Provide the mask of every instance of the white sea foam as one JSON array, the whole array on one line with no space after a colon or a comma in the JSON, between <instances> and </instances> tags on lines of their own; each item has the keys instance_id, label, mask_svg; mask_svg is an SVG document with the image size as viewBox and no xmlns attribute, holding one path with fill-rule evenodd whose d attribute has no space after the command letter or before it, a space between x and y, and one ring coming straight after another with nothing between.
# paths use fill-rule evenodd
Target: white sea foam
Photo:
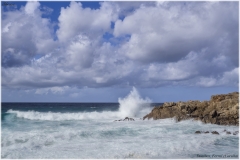
<instances>
[{"instance_id":1,"label":"white sea foam","mask_svg":"<svg viewBox=\"0 0 240 160\"><path fill-rule=\"evenodd\" d=\"M28 111L8 110L7 113L10 113L15 114L19 118L23 118L33 120L41 120L58 121L73 120L77 120L98 119L121 119L127 117L139 118L145 115L151 111L150 105L151 101L149 98L143 99L139 94L135 87L133 87L132 91L124 98L119 98L119 102L120 106L118 111L108 111L96 112L98 111L90 112L82 112L70 113L50 112L46 112Z\"/></svg>"},{"instance_id":2,"label":"white sea foam","mask_svg":"<svg viewBox=\"0 0 240 160\"><path fill-rule=\"evenodd\" d=\"M22 111L12 110L8 110L7 113L11 113L16 114L17 117L19 118L23 118L33 120L40 120L57 121L74 120L99 119L109 119L118 118L118 112L107 111L99 112L93 111L95 112L85 112L69 113L51 112L46 112L28 111Z\"/></svg>"},{"instance_id":3,"label":"white sea foam","mask_svg":"<svg viewBox=\"0 0 240 160\"><path fill-rule=\"evenodd\" d=\"M10 110L6 113L10 113L7 118L2 124L1 157L9 159L21 159L25 158L32 159L38 158L39 159L66 159L113 159L118 158L123 159L125 158L130 159L135 158L148 159L153 158L157 159L170 158L199 158L196 154L205 155L238 155L239 143L239 135L226 134L225 129L232 133L238 130L238 126L224 126L209 124L205 124L199 121L187 120L176 123L175 119L147 120L141 120L137 118L133 121L112 122L115 119L121 119L126 116L133 117L139 117L150 112L150 108L147 104L151 102L148 98L142 99L137 91L134 87L133 90L124 98L119 98L120 107L118 111L89 112L67 113L24 111ZM196 130L203 131L217 131L220 135L215 135L210 133L206 134L195 134Z\"/></svg>"},{"instance_id":4,"label":"white sea foam","mask_svg":"<svg viewBox=\"0 0 240 160\"><path fill-rule=\"evenodd\" d=\"M149 121L138 120L134 122L106 122L101 120L97 120L90 123L78 121L73 122L49 121L42 121L36 126L32 125L30 130L20 128L14 131L3 128L2 133L2 158L73 158L83 159L84 158L106 158L110 159L117 158L158 158L198 158L196 154L206 154L210 155L214 154L218 155L231 154L238 154L238 135L235 136L226 134L223 130L233 131L238 130L238 127L230 126L221 126L209 124L204 124L196 122L197 121L188 120L177 123L172 119L163 119L165 120ZM218 131L221 135L205 134L194 134L195 130L210 131ZM25 123L23 126L27 126Z\"/></svg>"}]
</instances>

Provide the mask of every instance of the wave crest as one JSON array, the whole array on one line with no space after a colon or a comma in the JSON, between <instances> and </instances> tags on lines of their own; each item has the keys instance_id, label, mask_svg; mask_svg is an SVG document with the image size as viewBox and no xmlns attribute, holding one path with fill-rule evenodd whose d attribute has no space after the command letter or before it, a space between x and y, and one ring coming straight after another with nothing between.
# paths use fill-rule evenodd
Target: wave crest
<instances>
[{"instance_id":1,"label":"wave crest","mask_svg":"<svg viewBox=\"0 0 240 160\"><path fill-rule=\"evenodd\" d=\"M119 114L123 117L129 116L130 117L140 117L145 115L150 112L150 106L151 100L149 98L143 99L140 95L135 87L134 86L131 92L124 98L119 98L118 101L120 105L119 112Z\"/></svg>"},{"instance_id":2,"label":"wave crest","mask_svg":"<svg viewBox=\"0 0 240 160\"><path fill-rule=\"evenodd\" d=\"M116 112L107 111L103 112L95 112L97 111L91 112L87 112L69 113L51 112L47 112L29 111L24 111L10 110L6 112L16 114L17 117L19 118L23 118L33 120L44 120L55 121L74 120L94 119L107 119L118 118Z\"/></svg>"},{"instance_id":3,"label":"wave crest","mask_svg":"<svg viewBox=\"0 0 240 160\"><path fill-rule=\"evenodd\" d=\"M120 105L119 106L119 110L117 111L108 111L96 112L98 111L90 112L82 112L70 113L50 112L26 111L8 110L7 113L15 114L19 118L23 118L33 120L44 120L55 121L74 120L95 119L121 119L127 117L131 117L135 118L144 116L145 115L150 112L151 108L150 107L151 100L149 98L143 99L141 97L135 87L134 86L131 92L124 98L119 98L118 100Z\"/></svg>"}]
</instances>

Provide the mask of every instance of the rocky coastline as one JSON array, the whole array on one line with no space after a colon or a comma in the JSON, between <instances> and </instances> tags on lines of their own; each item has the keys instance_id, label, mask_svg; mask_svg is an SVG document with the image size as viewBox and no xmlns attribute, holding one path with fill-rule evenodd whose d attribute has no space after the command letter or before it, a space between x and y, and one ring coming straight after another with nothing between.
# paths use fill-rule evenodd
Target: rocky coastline
<instances>
[{"instance_id":1,"label":"rocky coastline","mask_svg":"<svg viewBox=\"0 0 240 160\"><path fill-rule=\"evenodd\" d=\"M239 124L239 93L237 92L227 94L213 95L209 101L205 101L199 102L201 101L173 102L165 102L163 105L154 107L152 111L148 114L143 117L143 120L147 119L151 119L151 118L155 120L160 119L171 118L175 117L176 121L179 121L189 119L199 120L205 123L209 123L221 125L234 125L238 126Z\"/></svg>"}]
</instances>

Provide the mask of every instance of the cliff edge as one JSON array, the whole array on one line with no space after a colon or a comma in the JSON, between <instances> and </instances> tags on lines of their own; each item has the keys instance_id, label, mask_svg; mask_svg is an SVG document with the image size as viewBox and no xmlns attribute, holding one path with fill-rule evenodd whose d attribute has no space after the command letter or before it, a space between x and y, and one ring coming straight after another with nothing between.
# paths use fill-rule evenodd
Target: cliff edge
<instances>
[{"instance_id":1,"label":"cliff edge","mask_svg":"<svg viewBox=\"0 0 240 160\"><path fill-rule=\"evenodd\" d=\"M209 123L221 125L239 125L239 93L237 92L233 92L233 93L217 95L212 95L210 101L204 101L202 102L198 101L176 102L167 102L162 105L163 106L154 107L152 111L150 113L143 117L143 120L147 118L148 119L152 118L155 120L160 119L171 118L175 117L177 122L186 119L194 118L196 120L200 120L205 123Z\"/></svg>"}]
</instances>

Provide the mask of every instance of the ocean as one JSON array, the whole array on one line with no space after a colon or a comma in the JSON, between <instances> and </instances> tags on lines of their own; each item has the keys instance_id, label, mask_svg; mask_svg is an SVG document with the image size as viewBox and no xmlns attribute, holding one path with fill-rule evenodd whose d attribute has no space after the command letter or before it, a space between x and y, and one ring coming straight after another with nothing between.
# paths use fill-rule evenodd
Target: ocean
<instances>
[{"instance_id":1,"label":"ocean","mask_svg":"<svg viewBox=\"0 0 240 160\"><path fill-rule=\"evenodd\" d=\"M187 120L176 123L175 118L158 120L142 120L143 116L150 112L153 107L161 104L145 103L150 101L146 101L130 95L124 99L119 99L119 103L2 103L1 112L1 128L1 158L12 159L21 159L26 158L31 159L35 158L56 159L63 159L67 158L72 159L82 159L86 158L97 159L143 159L188 158L228 158L238 158L239 154L239 135L226 134L225 129L231 132L238 131L238 126L223 126L211 124L205 124L199 121ZM203 131L217 131L220 135L208 134L195 134L196 130ZM132 118L136 121L114 121L116 120L123 119L127 116Z\"/></svg>"}]
</instances>

